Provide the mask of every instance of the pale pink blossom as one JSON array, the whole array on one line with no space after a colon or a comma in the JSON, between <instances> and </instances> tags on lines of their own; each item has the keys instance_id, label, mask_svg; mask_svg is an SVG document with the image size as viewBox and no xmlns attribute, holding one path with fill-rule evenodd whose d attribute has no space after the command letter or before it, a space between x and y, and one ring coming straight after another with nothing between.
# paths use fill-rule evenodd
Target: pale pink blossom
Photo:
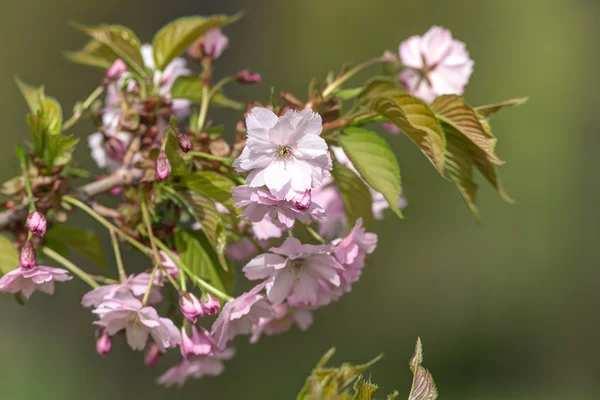
<instances>
[{"instance_id":1,"label":"pale pink blossom","mask_svg":"<svg viewBox=\"0 0 600 400\"><path fill-rule=\"evenodd\" d=\"M322 129L322 121L320 115L309 109L298 112L294 110L287 111L285 115L279 117L270 110L265 108L254 107L246 118L247 136L246 146L240 156L233 164L238 172L244 172L251 171L247 178L248 186L255 188L265 186L279 199L285 199L290 190L303 193L314 187L320 186L324 179L328 177L332 166L327 144L320 136Z\"/></svg>"},{"instance_id":2,"label":"pale pink blossom","mask_svg":"<svg viewBox=\"0 0 600 400\"><path fill-rule=\"evenodd\" d=\"M96 307L106 300L112 299L116 296L130 292L137 298L141 300L147 289L150 280L151 274L147 273L141 273L137 275L132 275L122 284L111 284L99 286L91 290L82 297L82 305L85 307ZM158 276L155 276L150 294L148 300L149 304L156 304L163 300L160 291L160 287L164 286Z\"/></svg>"},{"instance_id":3,"label":"pale pink blossom","mask_svg":"<svg viewBox=\"0 0 600 400\"><path fill-rule=\"evenodd\" d=\"M250 343L256 343L262 334L269 336L271 336L285 332L289 330L294 323L303 331L306 331L313 321L312 311L305 309L298 309L291 307L285 303L284 303L273 306L273 316L266 318L261 318L258 324L253 327Z\"/></svg>"},{"instance_id":4,"label":"pale pink blossom","mask_svg":"<svg viewBox=\"0 0 600 400\"><path fill-rule=\"evenodd\" d=\"M244 208L243 216L253 223L260 223L268 216L272 222L282 227L291 228L297 219L305 223L310 223L314 220L321 220L324 216L324 211L317 203L303 201L301 204L297 201L296 203L284 199L280 199L271 192L265 189L257 188L246 185L242 185L237 187L232 188L231 192L238 208Z\"/></svg>"},{"instance_id":5,"label":"pale pink blossom","mask_svg":"<svg viewBox=\"0 0 600 400\"><path fill-rule=\"evenodd\" d=\"M232 358L234 354L233 350L229 349L214 355L194 356L187 359L183 358L180 362L165 372L162 376L158 378L157 382L166 387L176 386L181 388L189 378L193 378L198 379L204 376L219 376L224 370L224 365L223 361Z\"/></svg>"},{"instance_id":6,"label":"pale pink blossom","mask_svg":"<svg viewBox=\"0 0 600 400\"><path fill-rule=\"evenodd\" d=\"M159 347L155 342L151 342L147 347L144 357L144 364L149 368L156 366L159 360L163 353Z\"/></svg>"},{"instance_id":7,"label":"pale pink blossom","mask_svg":"<svg viewBox=\"0 0 600 400\"><path fill-rule=\"evenodd\" d=\"M234 243L228 245L226 249L226 256L232 260L241 262L247 260L257 253L258 253L259 249L257 249L255 245L249 238L243 237L238 241Z\"/></svg>"},{"instance_id":8,"label":"pale pink blossom","mask_svg":"<svg viewBox=\"0 0 600 400\"><path fill-rule=\"evenodd\" d=\"M68 281L72 279L67 270L38 265L30 268L18 268L9 272L0 278L0 292L5 293L21 293L28 300L36 290L52 295L55 287L54 282L61 282Z\"/></svg>"},{"instance_id":9,"label":"pale pink blossom","mask_svg":"<svg viewBox=\"0 0 600 400\"><path fill-rule=\"evenodd\" d=\"M112 340L110 336L103 330L101 330L101 333L99 338L97 338L96 347L97 353L102 356L105 356L110 353L112 346Z\"/></svg>"},{"instance_id":10,"label":"pale pink blossom","mask_svg":"<svg viewBox=\"0 0 600 400\"><path fill-rule=\"evenodd\" d=\"M122 330L125 330L128 344L135 350L144 350L149 334L162 352L167 348L174 347L181 342L180 333L171 320L167 318L161 318L153 307L147 306L144 307L141 302L130 293L120 293L113 297L102 302L93 312L98 315L99 319L95 324L102 326L109 335L113 335Z\"/></svg>"},{"instance_id":11,"label":"pale pink blossom","mask_svg":"<svg viewBox=\"0 0 600 400\"><path fill-rule=\"evenodd\" d=\"M46 234L47 223L46 219L43 214L38 211L33 211L35 212L30 213L27 219L27 226L31 233L35 235L42 236L42 237Z\"/></svg>"},{"instance_id":12,"label":"pale pink blossom","mask_svg":"<svg viewBox=\"0 0 600 400\"><path fill-rule=\"evenodd\" d=\"M180 310L184 317L194 323L196 322L197 317L201 317L204 316L204 310L198 298L191 293L187 292L180 295L179 302Z\"/></svg>"},{"instance_id":13,"label":"pale pink blossom","mask_svg":"<svg viewBox=\"0 0 600 400\"><path fill-rule=\"evenodd\" d=\"M180 347L181 353L184 358L188 359L193 356L213 355L218 352L217 345L215 341L207 330L203 328L199 328L192 324L191 331L191 336L189 336L185 327L182 327L181 332L182 341Z\"/></svg>"},{"instance_id":14,"label":"pale pink blossom","mask_svg":"<svg viewBox=\"0 0 600 400\"><path fill-rule=\"evenodd\" d=\"M279 226L273 222L272 218L267 214L261 221L252 223L252 233L255 238L260 241L267 240L273 238L280 238L283 233L283 229Z\"/></svg>"},{"instance_id":15,"label":"pale pink blossom","mask_svg":"<svg viewBox=\"0 0 600 400\"><path fill-rule=\"evenodd\" d=\"M365 259L367 254L371 254L375 249L377 245L378 238L375 233L370 233L362 226L363 220L359 218L353 228L348 235L337 243L334 249L333 253L335 257L340 263L344 265L344 269L341 273L342 283L346 291L350 291L350 286L359 279L365 264Z\"/></svg>"},{"instance_id":16,"label":"pale pink blossom","mask_svg":"<svg viewBox=\"0 0 600 400\"><path fill-rule=\"evenodd\" d=\"M319 292L321 290L320 281L336 287L340 286L341 282L339 272L344 269L330 253L332 249L330 245L317 245L303 244L297 239L289 236L280 247L274 247L270 249L270 253L261 254L250 261L242 270L249 280L265 279L267 296L270 302L274 304L282 303L287 298L290 304L294 306L299 305L310 307L317 304Z\"/></svg>"},{"instance_id":17,"label":"pale pink blossom","mask_svg":"<svg viewBox=\"0 0 600 400\"><path fill-rule=\"evenodd\" d=\"M228 341L232 340L235 336L249 334L252 332L252 327L257 324L260 318L265 318L271 316L271 306L260 292L266 285L260 284L231 301L227 302L223 307L221 312L213 325L211 332L211 336L215 339L219 348L224 349Z\"/></svg>"},{"instance_id":18,"label":"pale pink blossom","mask_svg":"<svg viewBox=\"0 0 600 400\"><path fill-rule=\"evenodd\" d=\"M106 72L103 83L104 85L108 85L110 82L119 80L127 71L127 67L125 63L122 59L117 59Z\"/></svg>"},{"instance_id":19,"label":"pale pink blossom","mask_svg":"<svg viewBox=\"0 0 600 400\"><path fill-rule=\"evenodd\" d=\"M462 94L473 70L473 61L469 58L469 54L464 43L453 39L451 31L434 25L429 31L422 36L413 36L402 42L399 47L400 60L407 68L400 75L400 81L408 92L428 102L432 101L438 96L445 94Z\"/></svg>"},{"instance_id":20,"label":"pale pink blossom","mask_svg":"<svg viewBox=\"0 0 600 400\"><path fill-rule=\"evenodd\" d=\"M220 28L214 28L209 30L205 33L201 39L202 41L202 46L204 54L214 59L219 58L222 53L228 46L229 41L228 37L223 34Z\"/></svg>"}]
</instances>

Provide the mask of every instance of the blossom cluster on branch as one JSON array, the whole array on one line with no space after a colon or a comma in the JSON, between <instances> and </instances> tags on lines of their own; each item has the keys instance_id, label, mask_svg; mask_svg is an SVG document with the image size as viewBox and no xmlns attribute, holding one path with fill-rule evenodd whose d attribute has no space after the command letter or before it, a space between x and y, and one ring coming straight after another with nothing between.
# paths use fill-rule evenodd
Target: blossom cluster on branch
<instances>
[{"instance_id":1,"label":"blossom cluster on branch","mask_svg":"<svg viewBox=\"0 0 600 400\"><path fill-rule=\"evenodd\" d=\"M400 217L407 202L402 195L399 164L384 135L373 131L381 126L393 133L406 135L429 160L443 178L456 185L473 215L478 216L473 169L478 169L507 201L494 167L503 163L493 151L496 141L487 118L504 107L523 103L524 98L473 108L460 97L474 67L464 44L454 39L448 30L434 26L424 36L413 36L400 44L398 56L389 52L337 73L330 73L323 83L313 79L305 102L285 90L266 103L243 104L227 97L224 90L229 83L258 84L262 76L248 69L216 80L218 59L231 43L221 29L240 16L183 17L160 29L151 43L143 45L134 33L121 25L75 26L91 38L82 50L67 54L72 61L105 70L96 90L74 107L73 115L64 121L60 104L41 89L17 82L29 106L28 122L32 139L27 148L17 148L20 172L2 186L4 210L0 214L0 228L11 237L0 236L2 258L0 292L11 293L21 303L37 290L52 295L56 283L79 277L91 287L80 302L95 315L97 353L105 357L121 333L133 350L146 350L145 363L151 368L168 349L178 348L182 358L157 380L165 386L182 385L190 378L221 374L225 361L234 356L233 339L248 334L252 343L296 326L305 331L313 322L313 311L340 299L358 281L379 238L371 231L374 220L395 214ZM66 132L87 116L97 127L86 139L92 156L102 173L96 176L78 167L71 155L79 140ZM114 254L114 272L110 274L100 242L93 232L65 224L76 209L87 214L108 231ZM226 107L243 115L233 131L215 123L209 116L211 107ZM134 271L122 262L121 250L136 252L148 258L147 269ZM73 249L105 269L106 276L94 274L69 260ZM379 64L382 72L358 87L344 87L358 72ZM238 267L253 287L240 295L233 291L233 270ZM117 205L112 208L102 204L100 194L115 197ZM89 180L82 186L73 186L76 178Z\"/></svg>"}]
</instances>

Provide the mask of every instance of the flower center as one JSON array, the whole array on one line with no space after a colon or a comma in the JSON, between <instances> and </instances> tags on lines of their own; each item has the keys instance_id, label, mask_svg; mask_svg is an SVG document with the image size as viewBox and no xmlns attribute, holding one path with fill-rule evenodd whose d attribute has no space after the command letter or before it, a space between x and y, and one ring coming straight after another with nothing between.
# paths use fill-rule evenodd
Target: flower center
<instances>
[{"instance_id":1,"label":"flower center","mask_svg":"<svg viewBox=\"0 0 600 400\"><path fill-rule=\"evenodd\" d=\"M281 157L287 158L288 157L291 155L291 150L289 146L280 146L279 148L278 155Z\"/></svg>"}]
</instances>

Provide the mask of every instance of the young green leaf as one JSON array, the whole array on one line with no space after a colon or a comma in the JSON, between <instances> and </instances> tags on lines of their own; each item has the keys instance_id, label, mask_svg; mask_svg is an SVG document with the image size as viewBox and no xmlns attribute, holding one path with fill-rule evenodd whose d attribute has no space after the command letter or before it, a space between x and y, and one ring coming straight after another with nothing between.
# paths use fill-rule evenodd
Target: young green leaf
<instances>
[{"instance_id":1,"label":"young green leaf","mask_svg":"<svg viewBox=\"0 0 600 400\"><path fill-rule=\"evenodd\" d=\"M179 18L163 27L154 37L153 42L154 58L157 69L162 70L176 57L183 52L195 41L210 29L224 26L234 22L241 17L241 13L231 17L227 16L219 15L208 17L196 16Z\"/></svg>"},{"instance_id":2,"label":"young green leaf","mask_svg":"<svg viewBox=\"0 0 600 400\"><path fill-rule=\"evenodd\" d=\"M504 108L524 104L528 100L527 96L522 98L516 98L493 104L475 107L474 110L481 116L485 118L489 118L493 114L494 114Z\"/></svg>"},{"instance_id":3,"label":"young green leaf","mask_svg":"<svg viewBox=\"0 0 600 400\"><path fill-rule=\"evenodd\" d=\"M409 363L411 369L413 373L413 381L409 397L409 400L435 400L438 396L437 389L432 376L422 365L423 357L423 352L421 340L418 338L415 349L415 352Z\"/></svg>"},{"instance_id":4,"label":"young green leaf","mask_svg":"<svg viewBox=\"0 0 600 400\"><path fill-rule=\"evenodd\" d=\"M165 152L171 168L171 173L173 177L182 176L187 174L188 170L185 166L179 152L180 150L179 146L176 132L177 126L177 121L175 117L172 117L169 126L165 132L166 140Z\"/></svg>"},{"instance_id":5,"label":"young green leaf","mask_svg":"<svg viewBox=\"0 0 600 400\"><path fill-rule=\"evenodd\" d=\"M199 171L185 175L182 179L181 184L189 189L223 204L225 206L231 211L235 211L235 208L230 190L236 185L229 179L213 171Z\"/></svg>"},{"instance_id":6,"label":"young green leaf","mask_svg":"<svg viewBox=\"0 0 600 400\"><path fill-rule=\"evenodd\" d=\"M469 140L477 147L486 153L491 162L501 165L503 163L497 156L494 151L497 140L481 123L475 111L465 103L461 97L456 95L444 95L436 98L431 104L432 110L437 114L438 118L452 126Z\"/></svg>"},{"instance_id":7,"label":"young green leaf","mask_svg":"<svg viewBox=\"0 0 600 400\"><path fill-rule=\"evenodd\" d=\"M36 88L23 82L18 78L16 78L16 82L26 101L31 112L31 115L37 118L41 114L40 120L43 120L42 129L51 133L56 134L60 133L62 122L62 109L59 103L54 98L45 96L44 86L41 86Z\"/></svg>"},{"instance_id":8,"label":"young green leaf","mask_svg":"<svg viewBox=\"0 0 600 400\"><path fill-rule=\"evenodd\" d=\"M104 271L108 271L108 265L102 245L96 234L90 230L70 226L66 226L62 224L55 224L48 231L45 236L46 244L65 257L70 249L74 250L93 262Z\"/></svg>"},{"instance_id":9,"label":"young green leaf","mask_svg":"<svg viewBox=\"0 0 600 400\"><path fill-rule=\"evenodd\" d=\"M117 25L108 25L88 26L77 24L72 24L78 29L90 36L105 47L96 44L92 45L88 43L84 49L94 57L98 57L99 53L106 57L106 61L111 60L122 59L132 71L143 77L148 75L141 51L141 46L140 41L133 31L123 26Z\"/></svg>"},{"instance_id":10,"label":"young green leaf","mask_svg":"<svg viewBox=\"0 0 600 400\"><path fill-rule=\"evenodd\" d=\"M201 226L208 239L215 249L218 245L218 231L221 224L221 216L216 207L214 201L192 190L186 190L178 192L179 195L196 220Z\"/></svg>"},{"instance_id":11,"label":"young green leaf","mask_svg":"<svg viewBox=\"0 0 600 400\"><path fill-rule=\"evenodd\" d=\"M109 69L119 57L111 48L99 41L92 38L80 51L72 52L66 52L65 57L71 61L80 64L105 69Z\"/></svg>"},{"instance_id":12,"label":"young green leaf","mask_svg":"<svg viewBox=\"0 0 600 400\"><path fill-rule=\"evenodd\" d=\"M171 89L171 95L173 99L186 99L195 104L201 104L202 100L203 84L202 80L197 77L191 76L180 76L174 83ZM224 95L223 90L220 90L211 97L211 105L219 107L231 108L233 109L240 110L244 108L244 104L235 101L228 98Z\"/></svg>"},{"instance_id":13,"label":"young green leaf","mask_svg":"<svg viewBox=\"0 0 600 400\"><path fill-rule=\"evenodd\" d=\"M382 193L390 205L390 207L398 216L402 216L397 204L400 196L400 187L401 183L400 170L395 154L387 142L376 133L362 128L352 127L344 130L338 138L344 150L364 180L375 190Z\"/></svg>"},{"instance_id":14,"label":"young green leaf","mask_svg":"<svg viewBox=\"0 0 600 400\"><path fill-rule=\"evenodd\" d=\"M12 241L5 236L0 234L0 276L1 276L19 267L19 254Z\"/></svg>"},{"instance_id":15,"label":"young green leaf","mask_svg":"<svg viewBox=\"0 0 600 400\"><path fill-rule=\"evenodd\" d=\"M356 87L358 88L354 88L340 89L335 92L335 96L340 98L343 100L350 100L355 98L363 91L363 87Z\"/></svg>"},{"instance_id":16,"label":"young green leaf","mask_svg":"<svg viewBox=\"0 0 600 400\"><path fill-rule=\"evenodd\" d=\"M79 139L74 138L71 136L67 136L59 134L49 135L46 138L46 154L45 159L50 167L67 164L71 159L73 147L78 143Z\"/></svg>"},{"instance_id":17,"label":"young green leaf","mask_svg":"<svg viewBox=\"0 0 600 400\"><path fill-rule=\"evenodd\" d=\"M413 141L433 164L441 174L443 171L446 140L439 123L434 114L426 103L414 97L407 95L395 95L387 98L377 98L370 103L370 108L377 113L385 117L393 124L402 130L403 133Z\"/></svg>"},{"instance_id":18,"label":"young green leaf","mask_svg":"<svg viewBox=\"0 0 600 400\"><path fill-rule=\"evenodd\" d=\"M373 395L378 391L378 385L374 384L369 381L364 380L362 376L359 376L353 387L355 392L353 400L373 400Z\"/></svg>"},{"instance_id":19,"label":"young green leaf","mask_svg":"<svg viewBox=\"0 0 600 400\"><path fill-rule=\"evenodd\" d=\"M361 92L358 96L358 100L361 104L367 102L376 98L392 96L402 94L403 91L400 87L397 80L391 77L385 76L375 76L368 81Z\"/></svg>"},{"instance_id":20,"label":"young green leaf","mask_svg":"<svg viewBox=\"0 0 600 400\"><path fill-rule=\"evenodd\" d=\"M218 289L228 294L232 294L233 281L231 269L225 270L220 266L219 257L205 235L202 231L185 230L181 230L175 233L175 246L182 261L189 269L188 273L206 281Z\"/></svg>"},{"instance_id":21,"label":"young green leaf","mask_svg":"<svg viewBox=\"0 0 600 400\"><path fill-rule=\"evenodd\" d=\"M362 218L365 226L370 227L373 221L372 204L372 200L370 192L367 186L359 176L353 171L347 167L338 163L334 163L332 174L342 197L348 221L348 229L352 228L358 218Z\"/></svg>"}]
</instances>

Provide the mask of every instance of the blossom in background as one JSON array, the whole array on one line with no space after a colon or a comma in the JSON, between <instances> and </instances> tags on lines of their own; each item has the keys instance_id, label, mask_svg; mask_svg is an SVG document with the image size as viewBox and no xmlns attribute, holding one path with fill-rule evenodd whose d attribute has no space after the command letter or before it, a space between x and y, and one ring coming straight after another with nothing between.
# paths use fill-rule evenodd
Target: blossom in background
<instances>
[{"instance_id":1,"label":"blossom in background","mask_svg":"<svg viewBox=\"0 0 600 400\"><path fill-rule=\"evenodd\" d=\"M323 180L329 176L332 165L326 142L320 136L322 129L322 121L320 115L309 109L298 112L294 110L287 111L285 115L279 117L270 110L265 108L254 107L246 118L247 136L246 146L239 157L233 164L238 172L246 172L251 171L247 179L248 185L253 188L267 187L278 200L289 200L298 193L303 193L322 184Z\"/></svg>"},{"instance_id":2,"label":"blossom in background","mask_svg":"<svg viewBox=\"0 0 600 400\"><path fill-rule=\"evenodd\" d=\"M325 216L319 224L319 233L326 237L332 238L340 235L347 231L347 219L341 194L334 183L333 179L327 179L322 186L313 190L312 194L315 201L323 205L325 212ZM381 193L375 190L365 182L371 194L372 208L373 215L375 219L383 219L383 214L384 210L389 208L389 203ZM339 163L348 167L358 174L358 172L350 160L341 147L333 146L331 148ZM401 195L398 200L397 205L399 209L403 209L407 204L405 198Z\"/></svg>"},{"instance_id":3,"label":"blossom in background","mask_svg":"<svg viewBox=\"0 0 600 400\"><path fill-rule=\"evenodd\" d=\"M261 283L248 292L244 293L233 300L226 303L214 324L211 331L211 335L215 340L219 349L224 349L228 341L238 335L251 334L253 326L257 324L260 318L266 318L270 317L272 312L271 306L265 299L264 295L258 293L266 286Z\"/></svg>"},{"instance_id":4,"label":"blossom in background","mask_svg":"<svg viewBox=\"0 0 600 400\"><path fill-rule=\"evenodd\" d=\"M219 58L227 47L228 47L229 41L228 37L223 34L220 28L212 28L194 42L188 49L188 54L192 59L199 60L205 56L215 59Z\"/></svg>"},{"instance_id":5,"label":"blossom in background","mask_svg":"<svg viewBox=\"0 0 600 400\"><path fill-rule=\"evenodd\" d=\"M267 216L270 221L281 227L291 228L294 224L296 219L306 223L310 223L314 220L321 220L324 216L324 211L318 204L310 202L299 205L297 201L288 201L284 199L278 199L276 195L265 189L257 188L246 185L242 185L231 189L233 197L238 208L244 208L243 215L250 221L254 223L262 223Z\"/></svg>"},{"instance_id":6,"label":"blossom in background","mask_svg":"<svg viewBox=\"0 0 600 400\"><path fill-rule=\"evenodd\" d=\"M137 298L141 300L145 293L151 278L151 274L147 273L141 273L137 275L131 275L123 284L111 284L99 286L91 290L82 297L82 305L85 307L96 307L106 300L109 300L125 293L131 293ZM156 304L163 300L159 288L163 286L159 276L155 275L151 291L148 300L149 304Z\"/></svg>"},{"instance_id":7,"label":"blossom in background","mask_svg":"<svg viewBox=\"0 0 600 400\"><path fill-rule=\"evenodd\" d=\"M54 282L64 282L72 279L67 270L38 265L30 268L18 268L9 272L0 278L0 292L5 293L21 293L28 300L36 290L52 295L55 287Z\"/></svg>"},{"instance_id":8,"label":"blossom in background","mask_svg":"<svg viewBox=\"0 0 600 400\"><path fill-rule=\"evenodd\" d=\"M400 80L407 92L428 102L432 101L438 96L445 94L456 94L461 95L472 73L474 62L469 58L469 54L464 43L453 39L451 31L434 25L422 36L413 36L402 42L399 47L399 51L401 62L406 68L400 75Z\"/></svg>"},{"instance_id":9,"label":"blossom in background","mask_svg":"<svg viewBox=\"0 0 600 400\"><path fill-rule=\"evenodd\" d=\"M127 342L133 350L144 350L149 334L161 351L177 345L181 342L181 337L179 331L171 320L167 318L161 318L153 307L148 306L144 307L141 302L130 293L119 293L112 298L105 300L92 311L99 316L99 320L94 323L100 326L111 336L122 330L126 331Z\"/></svg>"},{"instance_id":10,"label":"blossom in background","mask_svg":"<svg viewBox=\"0 0 600 400\"><path fill-rule=\"evenodd\" d=\"M317 305L319 297L319 292L323 289L322 282L339 288L341 281L338 272L344 268L330 253L332 248L328 245L317 245L303 244L297 239L289 236L280 247L274 247L270 249L270 253L261 254L250 261L242 270L249 280L265 279L267 296L273 304L281 304L286 298L291 305L299 305L310 307Z\"/></svg>"},{"instance_id":11,"label":"blossom in background","mask_svg":"<svg viewBox=\"0 0 600 400\"><path fill-rule=\"evenodd\" d=\"M202 317L205 313L201 303L192 293L187 292L181 294L179 298L179 302L180 310L184 317L191 321L192 323L196 323L197 317Z\"/></svg>"},{"instance_id":12,"label":"blossom in background","mask_svg":"<svg viewBox=\"0 0 600 400\"><path fill-rule=\"evenodd\" d=\"M149 368L155 367L163 353L155 342L151 342L146 348L144 359L144 364Z\"/></svg>"},{"instance_id":13,"label":"blossom in background","mask_svg":"<svg viewBox=\"0 0 600 400\"><path fill-rule=\"evenodd\" d=\"M198 379L204 376L219 376L224 370L224 361L232 358L234 354L234 350L228 349L213 355L195 356L187 358L183 358L179 363L167 370L165 374L158 378L157 382L166 387L176 386L181 388L189 378L194 378Z\"/></svg>"},{"instance_id":14,"label":"blossom in background","mask_svg":"<svg viewBox=\"0 0 600 400\"><path fill-rule=\"evenodd\" d=\"M342 274L341 272L342 284L345 291L350 291L351 284L355 282L359 279L365 264L365 259L367 254L371 254L375 249L377 245L378 238L375 233L370 233L362 226L363 222L361 218L359 218L350 232L346 237L338 241L333 251L335 257L344 267Z\"/></svg>"},{"instance_id":15,"label":"blossom in background","mask_svg":"<svg viewBox=\"0 0 600 400\"><path fill-rule=\"evenodd\" d=\"M204 311L206 315L210 316L214 316L217 315L221 305L219 301L219 300L214 297L209 293L206 293L206 300L201 303Z\"/></svg>"},{"instance_id":16,"label":"blossom in background","mask_svg":"<svg viewBox=\"0 0 600 400\"><path fill-rule=\"evenodd\" d=\"M181 332L182 341L180 347L183 358L189 359L191 356L214 355L217 350L216 343L208 331L203 328L199 328L193 325L191 326L191 336L189 336L185 327L182 327Z\"/></svg>"},{"instance_id":17,"label":"blossom in background","mask_svg":"<svg viewBox=\"0 0 600 400\"><path fill-rule=\"evenodd\" d=\"M259 340L262 334L270 336L282 333L288 331L294 323L303 331L307 330L313 321L312 311L305 309L296 309L284 303L273 306L273 314L271 317L261 318L257 324L253 326L250 342L255 343Z\"/></svg>"}]
</instances>

